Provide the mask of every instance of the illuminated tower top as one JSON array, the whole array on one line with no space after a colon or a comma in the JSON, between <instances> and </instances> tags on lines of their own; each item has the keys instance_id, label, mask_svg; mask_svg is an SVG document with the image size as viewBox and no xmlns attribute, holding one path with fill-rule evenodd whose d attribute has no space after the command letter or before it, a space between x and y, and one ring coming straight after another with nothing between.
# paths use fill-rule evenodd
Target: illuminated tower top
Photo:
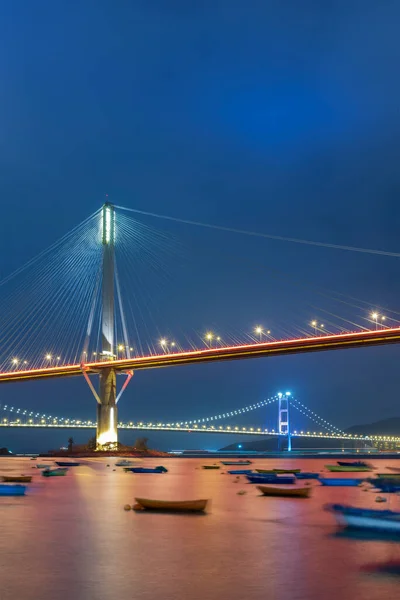
<instances>
[{"instance_id":1,"label":"illuminated tower top","mask_svg":"<svg viewBox=\"0 0 400 600\"><path fill-rule=\"evenodd\" d=\"M115 209L112 204L107 202L103 205L102 212L102 241L103 245L113 245L115 241Z\"/></svg>"}]
</instances>

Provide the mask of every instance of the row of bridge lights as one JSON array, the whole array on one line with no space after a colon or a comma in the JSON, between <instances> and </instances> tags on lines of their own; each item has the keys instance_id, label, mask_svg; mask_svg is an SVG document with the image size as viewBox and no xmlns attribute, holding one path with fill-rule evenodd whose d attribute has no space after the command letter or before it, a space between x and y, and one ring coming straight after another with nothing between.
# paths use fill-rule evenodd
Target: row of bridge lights
<instances>
[{"instance_id":1,"label":"row of bridge lights","mask_svg":"<svg viewBox=\"0 0 400 600\"><path fill-rule=\"evenodd\" d=\"M164 352L173 351L177 346L176 341L170 341L163 337L159 342ZM221 337L209 331L205 335L204 340L208 347L212 347L214 340L217 344L221 342ZM370 314L371 321L375 322L375 328L378 329L378 324L383 324L387 317L376 312ZM263 328L263 327L259 325L254 328L254 333L258 336L261 342L263 336L271 336L271 331ZM313 328L316 336L318 332L323 332L325 328L325 324L321 323L314 319L310 324ZM13 358L11 362L15 368L21 364L25 366L28 365L28 361L24 360L22 361L17 358ZM54 357L48 353L44 358L51 363L54 360L58 366L61 356ZM118 353L126 352L127 347L121 344L118 344L117 349ZM92 352L93 357L97 357L97 352ZM133 352L134 348L129 346L129 351ZM84 356L87 357L87 352L83 352Z\"/></svg>"}]
</instances>

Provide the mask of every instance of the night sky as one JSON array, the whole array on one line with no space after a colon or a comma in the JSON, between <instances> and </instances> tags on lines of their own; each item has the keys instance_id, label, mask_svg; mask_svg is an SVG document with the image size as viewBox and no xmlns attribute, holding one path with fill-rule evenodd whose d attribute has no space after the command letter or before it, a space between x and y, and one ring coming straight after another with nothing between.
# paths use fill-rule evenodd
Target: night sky
<instances>
[{"instance_id":1,"label":"night sky","mask_svg":"<svg viewBox=\"0 0 400 600\"><path fill-rule=\"evenodd\" d=\"M252 231L360 247L399 252L400 131L399 36L400 4L395 1L239 1L85 0L81 2L24 1L14 0L0 3L0 176L2 200L0 274L2 278L40 252L101 206L106 195L117 205ZM295 332L314 318L325 320L323 296L316 298L312 309L307 295L275 273L344 293L366 302L364 315L354 310L354 322L360 322L373 309L398 311L400 290L398 271L399 259L261 240L142 217L143 223L172 235L180 244L178 264L172 264L165 296L152 298L162 306L160 331L179 336L178 330L250 331L258 323ZM397 346L141 372L136 374L119 407L122 419L192 419L251 404L284 389L291 389L299 399L342 428L400 414ZM1 386L0 402L62 416L94 419L95 403L83 379ZM63 444L70 432L1 432L0 444L16 450L45 449ZM151 445L164 448L223 446L232 439L151 433ZM276 413L254 414L253 423L271 425ZM89 437L83 432L73 435L79 441ZM133 441L134 433L120 439Z\"/></svg>"}]
</instances>

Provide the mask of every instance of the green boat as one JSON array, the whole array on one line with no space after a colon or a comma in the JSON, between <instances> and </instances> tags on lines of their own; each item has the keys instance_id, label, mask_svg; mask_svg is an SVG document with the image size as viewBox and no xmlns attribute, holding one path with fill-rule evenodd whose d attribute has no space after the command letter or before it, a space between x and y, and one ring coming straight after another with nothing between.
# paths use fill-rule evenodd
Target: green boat
<instances>
[{"instance_id":1,"label":"green boat","mask_svg":"<svg viewBox=\"0 0 400 600\"><path fill-rule=\"evenodd\" d=\"M325 468L331 472L367 472L372 470L370 467L352 466L327 465L325 465Z\"/></svg>"},{"instance_id":2,"label":"green boat","mask_svg":"<svg viewBox=\"0 0 400 600\"><path fill-rule=\"evenodd\" d=\"M204 465L203 464L202 469L211 470L209 469L217 470L215 469L220 469L220 466L218 465Z\"/></svg>"},{"instance_id":3,"label":"green boat","mask_svg":"<svg viewBox=\"0 0 400 600\"><path fill-rule=\"evenodd\" d=\"M395 480L399 480L400 478L400 473L379 473L378 472L377 477L386 479Z\"/></svg>"},{"instance_id":4,"label":"green boat","mask_svg":"<svg viewBox=\"0 0 400 600\"><path fill-rule=\"evenodd\" d=\"M42 475L46 477L57 476L65 476L68 470L67 468L57 468L55 469L46 469L42 471Z\"/></svg>"}]
</instances>

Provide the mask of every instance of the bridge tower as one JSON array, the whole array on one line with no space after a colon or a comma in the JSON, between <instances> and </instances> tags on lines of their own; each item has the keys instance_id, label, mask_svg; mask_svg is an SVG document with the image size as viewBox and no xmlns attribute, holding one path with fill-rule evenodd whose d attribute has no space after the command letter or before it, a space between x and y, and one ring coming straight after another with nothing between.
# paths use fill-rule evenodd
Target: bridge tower
<instances>
[{"instance_id":1,"label":"bridge tower","mask_svg":"<svg viewBox=\"0 0 400 600\"><path fill-rule=\"evenodd\" d=\"M286 436L288 441L288 451L291 451L291 442L290 425L289 414L290 396L290 392L286 392L285 394L279 393L278 396L279 400L278 419L278 431L281 436Z\"/></svg>"},{"instance_id":2,"label":"bridge tower","mask_svg":"<svg viewBox=\"0 0 400 600\"><path fill-rule=\"evenodd\" d=\"M102 208L102 236L103 252L102 275L102 300L101 323L102 356L104 360L109 360L111 364L114 357L115 343L114 335L115 331L114 296L115 248L115 210L113 205L107 202ZM99 398L97 409L97 432L96 436L97 448L100 449L105 446L117 446L118 438L117 423L118 425L116 400L117 396L116 379L116 372L110 363L110 367L102 369L100 373Z\"/></svg>"}]
</instances>

